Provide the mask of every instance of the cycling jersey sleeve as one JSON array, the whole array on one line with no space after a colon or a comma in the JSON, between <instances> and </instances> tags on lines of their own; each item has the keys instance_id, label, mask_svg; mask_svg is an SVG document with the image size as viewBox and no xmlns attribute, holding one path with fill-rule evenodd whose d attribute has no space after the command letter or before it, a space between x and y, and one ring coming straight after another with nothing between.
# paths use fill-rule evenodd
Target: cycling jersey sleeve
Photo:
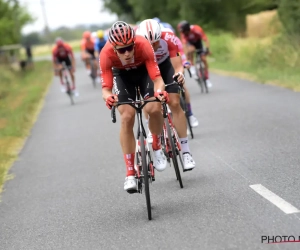
<instances>
[{"instance_id":1,"label":"cycling jersey sleeve","mask_svg":"<svg viewBox=\"0 0 300 250\"><path fill-rule=\"evenodd\" d=\"M57 47L55 47L57 46L53 47L52 52L52 59L54 63L56 60L57 54L56 56L57 51L56 53L57 49Z\"/></svg>"},{"instance_id":2,"label":"cycling jersey sleeve","mask_svg":"<svg viewBox=\"0 0 300 250\"><path fill-rule=\"evenodd\" d=\"M102 88L105 88L112 89L113 85L113 79L112 64L111 60L107 55L106 50L102 50L100 54L100 72Z\"/></svg>"},{"instance_id":3,"label":"cycling jersey sleeve","mask_svg":"<svg viewBox=\"0 0 300 250\"><path fill-rule=\"evenodd\" d=\"M83 39L81 42L81 51L85 51L86 49L86 43Z\"/></svg>"},{"instance_id":4,"label":"cycling jersey sleeve","mask_svg":"<svg viewBox=\"0 0 300 250\"><path fill-rule=\"evenodd\" d=\"M73 51L70 45L67 44L66 46L68 55L70 55L70 56L73 60L74 56Z\"/></svg>"},{"instance_id":5,"label":"cycling jersey sleeve","mask_svg":"<svg viewBox=\"0 0 300 250\"><path fill-rule=\"evenodd\" d=\"M139 52L142 53L144 53L145 64L149 75L151 79L151 80L155 80L156 78L161 77L161 75L156 59L156 55L155 57L154 51L150 43L149 42L145 42L143 47L143 51Z\"/></svg>"},{"instance_id":6,"label":"cycling jersey sleeve","mask_svg":"<svg viewBox=\"0 0 300 250\"><path fill-rule=\"evenodd\" d=\"M207 41L207 37L203 29L198 25L193 25L194 27L194 31L199 34L200 34L201 38L205 41Z\"/></svg>"},{"instance_id":7,"label":"cycling jersey sleeve","mask_svg":"<svg viewBox=\"0 0 300 250\"><path fill-rule=\"evenodd\" d=\"M170 58L177 57L179 53L178 44L177 46L176 36L174 35L171 36L173 37L167 40L168 48L170 56Z\"/></svg>"},{"instance_id":8,"label":"cycling jersey sleeve","mask_svg":"<svg viewBox=\"0 0 300 250\"><path fill-rule=\"evenodd\" d=\"M182 59L182 63L184 66L187 61L187 59L184 52L182 43L181 42L179 38L177 36L176 38L177 45L178 47L179 55L180 55Z\"/></svg>"}]
</instances>

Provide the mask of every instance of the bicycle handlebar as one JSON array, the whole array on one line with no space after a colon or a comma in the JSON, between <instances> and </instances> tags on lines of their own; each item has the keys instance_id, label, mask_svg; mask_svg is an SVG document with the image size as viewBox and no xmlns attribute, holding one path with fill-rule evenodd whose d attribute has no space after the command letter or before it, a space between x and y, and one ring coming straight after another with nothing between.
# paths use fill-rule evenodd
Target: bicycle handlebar
<instances>
[{"instance_id":1,"label":"bicycle handlebar","mask_svg":"<svg viewBox=\"0 0 300 250\"><path fill-rule=\"evenodd\" d=\"M114 123L116 122L116 118L115 109L116 107L121 105L128 104L134 108L138 111L138 110L142 110L142 109L147 103L152 102L161 102L158 98L153 99L155 100L139 100L133 101L117 102L115 107L114 105L111 110L111 114L112 122ZM163 109L163 117L166 118L167 116L167 107L165 102L162 102Z\"/></svg>"}]
</instances>

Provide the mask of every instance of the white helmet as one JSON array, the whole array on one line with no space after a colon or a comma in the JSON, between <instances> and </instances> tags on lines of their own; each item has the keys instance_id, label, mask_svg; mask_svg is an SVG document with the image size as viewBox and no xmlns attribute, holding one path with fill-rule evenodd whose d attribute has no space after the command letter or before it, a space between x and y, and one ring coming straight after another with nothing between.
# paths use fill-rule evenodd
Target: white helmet
<instances>
[{"instance_id":1,"label":"white helmet","mask_svg":"<svg viewBox=\"0 0 300 250\"><path fill-rule=\"evenodd\" d=\"M161 28L160 24L156 21L152 19L146 19L140 23L136 31L136 34L139 35L143 36L151 43L153 43L160 40L161 36Z\"/></svg>"}]
</instances>

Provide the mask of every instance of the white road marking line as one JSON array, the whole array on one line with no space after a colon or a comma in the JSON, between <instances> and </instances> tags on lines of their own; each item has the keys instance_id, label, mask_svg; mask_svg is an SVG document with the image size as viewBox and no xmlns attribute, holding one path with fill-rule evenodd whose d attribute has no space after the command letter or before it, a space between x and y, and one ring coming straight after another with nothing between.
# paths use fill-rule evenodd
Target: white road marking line
<instances>
[{"instance_id":1,"label":"white road marking line","mask_svg":"<svg viewBox=\"0 0 300 250\"><path fill-rule=\"evenodd\" d=\"M254 185L250 185L251 188L266 199L272 203L280 209L285 213L288 214L299 213L300 211L295 207L289 203L266 188L262 185L260 184L256 184Z\"/></svg>"}]
</instances>

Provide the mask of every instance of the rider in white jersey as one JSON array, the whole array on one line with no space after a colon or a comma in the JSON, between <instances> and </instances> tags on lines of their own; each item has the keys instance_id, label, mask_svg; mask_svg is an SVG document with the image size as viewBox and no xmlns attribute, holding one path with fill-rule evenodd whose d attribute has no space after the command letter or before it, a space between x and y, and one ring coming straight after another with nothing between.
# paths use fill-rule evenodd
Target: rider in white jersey
<instances>
[{"instance_id":1,"label":"rider in white jersey","mask_svg":"<svg viewBox=\"0 0 300 250\"><path fill-rule=\"evenodd\" d=\"M184 69L176 41L176 37L173 33L167 32L162 32L159 23L152 19L147 19L140 23L136 31L136 35L141 35L148 39L152 46L155 53L157 62L163 79L166 84L173 82L173 78L176 74L178 77L178 82L183 85L185 81L183 73ZM184 171L191 170L195 167L195 163L190 152L187 134L187 126L186 119L180 104L179 88L178 85L170 85L165 88L169 95L169 100L168 105L172 111L173 121L180 139L183 155ZM156 140L158 138L152 138Z\"/></svg>"},{"instance_id":2,"label":"rider in white jersey","mask_svg":"<svg viewBox=\"0 0 300 250\"><path fill-rule=\"evenodd\" d=\"M155 54L157 59L158 64L162 63L168 56L169 54L169 48L167 44L166 45L165 40L170 40L177 45L179 51L182 59L182 63L184 67L188 68L191 64L188 62L186 57L183 51L183 47L179 38L173 33L171 29L167 28L164 28L160 23L162 35L162 39L160 39L160 46L156 52L155 50ZM187 110L191 126L193 127L197 127L199 123L198 122L197 118L193 115L192 111L190 98L190 94L185 83L185 85L183 85L185 92L186 102L187 106ZM148 135L149 141L150 143L151 141L151 136L149 137Z\"/></svg>"}]
</instances>

